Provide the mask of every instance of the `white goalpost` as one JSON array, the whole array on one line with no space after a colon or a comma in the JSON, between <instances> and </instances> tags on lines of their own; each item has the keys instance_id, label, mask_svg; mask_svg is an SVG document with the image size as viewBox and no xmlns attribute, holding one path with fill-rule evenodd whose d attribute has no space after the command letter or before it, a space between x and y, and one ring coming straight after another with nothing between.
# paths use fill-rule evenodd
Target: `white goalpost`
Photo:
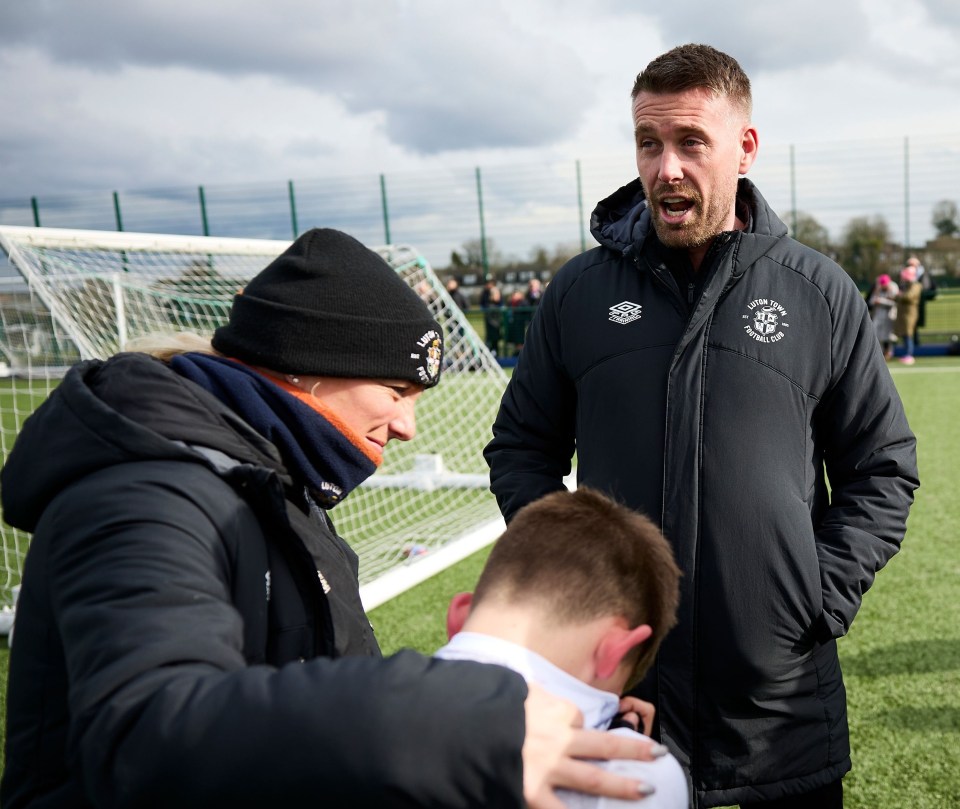
<instances>
[{"instance_id":1,"label":"white goalpost","mask_svg":"<svg viewBox=\"0 0 960 809\"><path fill-rule=\"evenodd\" d=\"M16 272L0 280L0 446L5 460L22 423L57 384L69 367L81 359L109 357L135 337L159 331L190 331L208 335L227 318L234 294L257 272L289 246L290 241L237 239L0 226L0 246ZM369 610L494 540L504 528L489 485L482 453L508 377L445 290L427 261L411 247L394 245L374 248L423 299L445 331L448 352L440 386L425 393L418 407L418 435L412 442L392 442L380 470L330 513L336 525L360 556L361 596ZM10 622L29 537L3 523L0 577L0 631Z\"/></svg>"}]
</instances>

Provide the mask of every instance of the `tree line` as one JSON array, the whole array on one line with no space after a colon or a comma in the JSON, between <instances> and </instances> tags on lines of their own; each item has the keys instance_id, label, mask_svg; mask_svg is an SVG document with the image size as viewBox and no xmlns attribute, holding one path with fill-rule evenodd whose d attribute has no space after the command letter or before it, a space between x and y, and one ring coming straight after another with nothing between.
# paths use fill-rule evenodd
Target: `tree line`
<instances>
[{"instance_id":1,"label":"tree line","mask_svg":"<svg viewBox=\"0 0 960 809\"><path fill-rule=\"evenodd\" d=\"M897 274L908 254L921 253L931 269L950 277L960 277L960 210L954 200L942 200L933 205L931 219L937 239L922 248L893 242L890 226L882 215L854 217L847 222L836 240L832 239L827 229L812 215L803 211L790 212L782 218L788 225L794 238L837 261L860 284L869 284L882 273ZM551 250L539 245L532 248L527 259L505 256L493 240L467 239L460 248L451 252L449 266L436 269L442 277L454 276L467 288L482 285L485 278L492 277L502 284L523 285L531 276L547 280L568 260L580 252L579 244L559 245Z\"/></svg>"}]
</instances>

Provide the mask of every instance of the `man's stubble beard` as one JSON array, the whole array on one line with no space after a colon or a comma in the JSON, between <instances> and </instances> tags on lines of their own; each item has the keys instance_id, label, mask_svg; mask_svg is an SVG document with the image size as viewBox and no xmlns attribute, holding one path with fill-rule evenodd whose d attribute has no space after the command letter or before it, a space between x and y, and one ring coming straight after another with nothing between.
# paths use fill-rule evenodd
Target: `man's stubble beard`
<instances>
[{"instance_id":1,"label":"man's stubble beard","mask_svg":"<svg viewBox=\"0 0 960 809\"><path fill-rule=\"evenodd\" d=\"M656 187L653 194L644 186L655 231L661 243L670 248L683 249L694 249L706 245L724 230L724 225L731 207L735 204L736 184L734 184L729 199L729 203L719 195L715 195L705 210L702 196L695 190L683 185L669 185ZM667 224L661 219L660 200L664 197L668 197L672 194L678 194L693 201L693 217L691 221L676 225Z\"/></svg>"}]
</instances>

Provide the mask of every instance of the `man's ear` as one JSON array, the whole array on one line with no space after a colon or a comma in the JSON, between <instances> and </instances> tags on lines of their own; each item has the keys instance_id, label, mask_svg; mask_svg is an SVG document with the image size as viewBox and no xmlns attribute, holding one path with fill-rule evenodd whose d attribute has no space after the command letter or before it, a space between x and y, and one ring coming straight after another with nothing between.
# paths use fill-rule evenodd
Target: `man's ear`
<instances>
[{"instance_id":1,"label":"man's ear","mask_svg":"<svg viewBox=\"0 0 960 809\"><path fill-rule=\"evenodd\" d=\"M757 130L751 124L744 129L741 138L741 154L738 169L740 175L746 175L753 164L757 156L759 146Z\"/></svg>"},{"instance_id":2,"label":"man's ear","mask_svg":"<svg viewBox=\"0 0 960 809\"><path fill-rule=\"evenodd\" d=\"M631 649L650 638L652 634L652 629L649 625L643 624L631 630L618 626L611 627L603 636L595 649L594 657L597 677L601 679L606 679L612 676L623 659Z\"/></svg>"},{"instance_id":3,"label":"man's ear","mask_svg":"<svg viewBox=\"0 0 960 809\"><path fill-rule=\"evenodd\" d=\"M473 594L469 592L455 594L448 607L447 618L447 634L449 639L461 631L466 620L469 614L472 603Z\"/></svg>"}]
</instances>

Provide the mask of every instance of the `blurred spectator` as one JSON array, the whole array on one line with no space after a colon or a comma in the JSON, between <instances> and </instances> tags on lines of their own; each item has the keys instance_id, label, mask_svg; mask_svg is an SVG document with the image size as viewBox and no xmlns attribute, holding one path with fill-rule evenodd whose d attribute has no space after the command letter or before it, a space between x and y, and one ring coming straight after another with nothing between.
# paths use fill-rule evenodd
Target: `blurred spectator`
<instances>
[{"instance_id":1,"label":"blurred spectator","mask_svg":"<svg viewBox=\"0 0 960 809\"><path fill-rule=\"evenodd\" d=\"M916 325L913 335L914 345L919 345L919 329L926 325L926 302L937 297L938 288L931 274L927 272L917 256L911 256L907 262L907 266L913 267L916 271L916 279L921 285L921 294Z\"/></svg>"},{"instance_id":2,"label":"blurred spectator","mask_svg":"<svg viewBox=\"0 0 960 809\"><path fill-rule=\"evenodd\" d=\"M480 306L483 311L485 330L485 344L495 355L499 355L503 312L502 311L502 293L495 279L488 279L480 296Z\"/></svg>"},{"instance_id":3,"label":"blurred spectator","mask_svg":"<svg viewBox=\"0 0 960 809\"><path fill-rule=\"evenodd\" d=\"M897 316L897 297L899 293L899 288L889 275L883 274L877 278L868 298L868 303L877 336L884 353L885 359L890 360L893 355L893 344L895 340L894 329Z\"/></svg>"},{"instance_id":4,"label":"blurred spectator","mask_svg":"<svg viewBox=\"0 0 960 809\"><path fill-rule=\"evenodd\" d=\"M541 281L537 278L532 278L528 283L528 288L526 293L525 300L527 306L534 307L539 304L542 293L542 286Z\"/></svg>"},{"instance_id":5,"label":"blurred spectator","mask_svg":"<svg viewBox=\"0 0 960 809\"><path fill-rule=\"evenodd\" d=\"M508 304L506 336L506 340L509 352L513 355L519 354L522 348L527 327L531 319L532 310L527 301L526 295L520 290L515 290L510 296Z\"/></svg>"},{"instance_id":6,"label":"blurred spectator","mask_svg":"<svg viewBox=\"0 0 960 809\"><path fill-rule=\"evenodd\" d=\"M422 280L416 285L415 290L418 295L424 303L425 303L430 307L433 312L432 304L436 299L436 295L428 281Z\"/></svg>"},{"instance_id":7,"label":"blurred spectator","mask_svg":"<svg viewBox=\"0 0 960 809\"><path fill-rule=\"evenodd\" d=\"M461 311L466 312L469 307L468 301L463 293L459 288L459 283L455 278L451 278L447 281L446 288L448 293L451 297L454 303Z\"/></svg>"},{"instance_id":8,"label":"blurred spectator","mask_svg":"<svg viewBox=\"0 0 960 809\"><path fill-rule=\"evenodd\" d=\"M479 299L479 306L483 309L487 308L490 304L490 300L494 289L496 289L498 300L502 298L501 292L495 278L491 276L486 278L483 290L481 291Z\"/></svg>"},{"instance_id":9,"label":"blurred spectator","mask_svg":"<svg viewBox=\"0 0 960 809\"><path fill-rule=\"evenodd\" d=\"M914 355L914 335L916 330L923 285L917 279L917 271L914 265L909 264L900 271L900 290L897 300L897 311L895 331L898 337L904 340L904 355L899 359L902 363L911 365L915 362Z\"/></svg>"}]
</instances>

